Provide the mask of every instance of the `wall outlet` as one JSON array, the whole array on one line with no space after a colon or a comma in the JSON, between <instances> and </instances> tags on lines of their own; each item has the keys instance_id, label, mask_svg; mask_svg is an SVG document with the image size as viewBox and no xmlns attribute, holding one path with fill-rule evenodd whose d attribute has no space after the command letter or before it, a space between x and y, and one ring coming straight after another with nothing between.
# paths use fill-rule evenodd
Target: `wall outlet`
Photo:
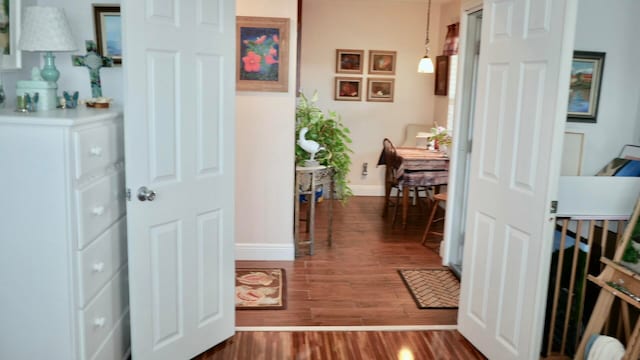
<instances>
[{"instance_id":1,"label":"wall outlet","mask_svg":"<svg viewBox=\"0 0 640 360\"><path fill-rule=\"evenodd\" d=\"M366 162L365 161L362 165L362 176L367 176L368 174L368 163Z\"/></svg>"}]
</instances>

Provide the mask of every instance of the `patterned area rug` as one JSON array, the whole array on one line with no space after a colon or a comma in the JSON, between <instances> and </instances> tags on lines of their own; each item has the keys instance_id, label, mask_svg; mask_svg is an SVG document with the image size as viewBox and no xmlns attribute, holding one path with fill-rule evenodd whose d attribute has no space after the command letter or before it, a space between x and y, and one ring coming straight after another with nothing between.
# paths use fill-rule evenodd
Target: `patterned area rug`
<instances>
[{"instance_id":1,"label":"patterned area rug","mask_svg":"<svg viewBox=\"0 0 640 360\"><path fill-rule=\"evenodd\" d=\"M447 269L409 269L405 270L398 270L406 285L420 309L453 309L458 308L460 285L459 281L453 273Z\"/></svg>"},{"instance_id":2,"label":"patterned area rug","mask_svg":"<svg viewBox=\"0 0 640 360\"><path fill-rule=\"evenodd\" d=\"M263 269L250 269L236 268L236 286L235 299L236 309L241 310L247 309L251 310L264 309L286 309L286 285L285 270L277 268Z\"/></svg>"}]
</instances>

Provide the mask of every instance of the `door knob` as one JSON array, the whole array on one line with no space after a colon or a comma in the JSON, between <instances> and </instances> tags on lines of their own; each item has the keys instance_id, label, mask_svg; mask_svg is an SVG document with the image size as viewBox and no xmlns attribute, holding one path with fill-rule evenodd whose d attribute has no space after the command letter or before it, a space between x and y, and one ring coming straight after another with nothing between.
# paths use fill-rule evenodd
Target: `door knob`
<instances>
[{"instance_id":1,"label":"door knob","mask_svg":"<svg viewBox=\"0 0 640 360\"><path fill-rule=\"evenodd\" d=\"M144 186L143 186L139 188L137 196L140 201L154 201L156 197L156 192Z\"/></svg>"}]
</instances>

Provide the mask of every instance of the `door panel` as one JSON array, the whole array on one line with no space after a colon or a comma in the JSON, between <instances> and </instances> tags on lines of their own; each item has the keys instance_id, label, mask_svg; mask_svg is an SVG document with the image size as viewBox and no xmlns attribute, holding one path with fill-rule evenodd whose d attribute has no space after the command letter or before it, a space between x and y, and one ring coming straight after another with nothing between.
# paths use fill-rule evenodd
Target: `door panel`
<instances>
[{"instance_id":1,"label":"door panel","mask_svg":"<svg viewBox=\"0 0 640 360\"><path fill-rule=\"evenodd\" d=\"M147 0L122 2L125 59L125 127L127 186L133 193L127 206L129 247L132 354L133 359L182 359L191 358L231 336L234 331L234 190L233 186L235 135L234 123L235 91L235 2L231 0ZM136 193L143 185L157 193L152 201L140 201Z\"/></svg>"},{"instance_id":2,"label":"door panel","mask_svg":"<svg viewBox=\"0 0 640 360\"><path fill-rule=\"evenodd\" d=\"M566 116L570 64L575 28L576 1L489 0L484 2L483 22L473 142L478 151L472 152L465 245L459 320L459 330L490 359L538 359L543 322L554 218L549 205L556 192L562 146L561 142Z\"/></svg>"}]
</instances>

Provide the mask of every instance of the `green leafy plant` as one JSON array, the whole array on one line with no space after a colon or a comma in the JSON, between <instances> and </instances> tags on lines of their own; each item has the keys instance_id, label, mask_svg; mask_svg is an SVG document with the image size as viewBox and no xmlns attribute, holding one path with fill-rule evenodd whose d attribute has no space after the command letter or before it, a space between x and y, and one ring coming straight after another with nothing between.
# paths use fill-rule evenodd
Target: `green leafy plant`
<instances>
[{"instance_id":1,"label":"green leafy plant","mask_svg":"<svg viewBox=\"0 0 640 360\"><path fill-rule=\"evenodd\" d=\"M438 144L446 146L450 146L452 142L452 137L448 130L446 128L439 126L440 127L432 128L431 132L433 133L432 139L437 140Z\"/></svg>"},{"instance_id":2,"label":"green leafy plant","mask_svg":"<svg viewBox=\"0 0 640 360\"><path fill-rule=\"evenodd\" d=\"M316 91L310 101L304 94L300 93L296 111L296 135L295 160L297 165L304 165L304 160L309 160L309 154L297 144L299 133L302 128L309 128L305 138L318 142L324 149L316 154L315 159L322 165L333 168L335 172L334 178L338 197L344 202L353 195L348 183L347 177L351 166L351 155L352 151L349 146L352 142L350 135L350 131L342 122L340 115L333 111L328 111L326 114L315 104L318 96Z\"/></svg>"}]
</instances>

